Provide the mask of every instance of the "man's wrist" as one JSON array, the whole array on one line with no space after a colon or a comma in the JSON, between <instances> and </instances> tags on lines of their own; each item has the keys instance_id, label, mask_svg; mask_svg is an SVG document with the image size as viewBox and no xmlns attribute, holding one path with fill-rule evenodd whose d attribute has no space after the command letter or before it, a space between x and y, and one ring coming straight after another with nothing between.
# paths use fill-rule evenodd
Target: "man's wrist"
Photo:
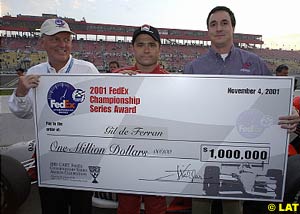
<instances>
[{"instance_id":1,"label":"man's wrist","mask_svg":"<svg viewBox=\"0 0 300 214\"><path fill-rule=\"evenodd\" d=\"M29 90L22 90L18 88L17 88L15 92L16 97L25 97L27 95L28 91Z\"/></svg>"}]
</instances>

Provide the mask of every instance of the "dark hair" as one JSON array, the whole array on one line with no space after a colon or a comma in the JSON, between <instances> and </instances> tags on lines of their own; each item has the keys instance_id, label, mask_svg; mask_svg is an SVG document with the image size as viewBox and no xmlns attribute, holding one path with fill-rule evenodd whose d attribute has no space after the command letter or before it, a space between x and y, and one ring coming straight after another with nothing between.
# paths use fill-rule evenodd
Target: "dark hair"
<instances>
[{"instance_id":1,"label":"dark hair","mask_svg":"<svg viewBox=\"0 0 300 214\"><path fill-rule=\"evenodd\" d=\"M25 73L25 69L20 67L16 69L17 73L18 71L23 73L24 71Z\"/></svg>"},{"instance_id":2,"label":"dark hair","mask_svg":"<svg viewBox=\"0 0 300 214\"><path fill-rule=\"evenodd\" d=\"M283 64L279 65L276 69L276 73L279 73L283 71L284 70L288 70L289 68L286 64Z\"/></svg>"},{"instance_id":3,"label":"dark hair","mask_svg":"<svg viewBox=\"0 0 300 214\"><path fill-rule=\"evenodd\" d=\"M120 67L118 62L116 61L111 61L110 63L109 61L109 66L112 64L116 64L118 68Z\"/></svg>"},{"instance_id":4,"label":"dark hair","mask_svg":"<svg viewBox=\"0 0 300 214\"><path fill-rule=\"evenodd\" d=\"M228 13L230 17L232 26L234 28L236 24L236 21L234 13L227 7L223 6L216 6L216 7L212 9L208 15L207 19L206 23L207 21L207 30L209 27L209 19L212 14L218 11L224 11Z\"/></svg>"}]
</instances>

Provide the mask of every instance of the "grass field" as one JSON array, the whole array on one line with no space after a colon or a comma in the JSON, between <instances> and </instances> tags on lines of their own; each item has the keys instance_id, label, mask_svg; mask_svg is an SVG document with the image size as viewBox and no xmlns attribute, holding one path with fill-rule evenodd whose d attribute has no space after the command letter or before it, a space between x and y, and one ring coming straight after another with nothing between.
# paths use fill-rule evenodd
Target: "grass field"
<instances>
[{"instance_id":1,"label":"grass field","mask_svg":"<svg viewBox=\"0 0 300 214\"><path fill-rule=\"evenodd\" d=\"M7 95L11 95L13 93L13 89L7 89L1 90L0 88L0 96Z\"/></svg>"}]
</instances>

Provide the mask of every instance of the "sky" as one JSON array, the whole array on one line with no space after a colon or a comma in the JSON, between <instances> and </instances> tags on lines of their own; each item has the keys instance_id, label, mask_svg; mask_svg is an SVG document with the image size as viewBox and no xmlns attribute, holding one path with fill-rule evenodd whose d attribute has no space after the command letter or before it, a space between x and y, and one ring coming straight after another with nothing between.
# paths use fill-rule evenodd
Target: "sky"
<instances>
[{"instance_id":1,"label":"sky","mask_svg":"<svg viewBox=\"0 0 300 214\"><path fill-rule=\"evenodd\" d=\"M300 0L269 1L267 0L251 0L247 1L243 0L0 0L0 16L9 14L14 17L19 14L40 16L44 13L56 14L61 17L65 17L74 18L79 21L84 18L89 23L117 24L121 25L138 26L145 24L149 24L159 28L168 28L198 30L207 30L206 25L206 19L209 12L213 7L221 5L229 7L234 13L237 21L235 33L255 34L262 35L266 47L278 49L278 48L300 50L300 10L298 6Z\"/></svg>"}]
</instances>

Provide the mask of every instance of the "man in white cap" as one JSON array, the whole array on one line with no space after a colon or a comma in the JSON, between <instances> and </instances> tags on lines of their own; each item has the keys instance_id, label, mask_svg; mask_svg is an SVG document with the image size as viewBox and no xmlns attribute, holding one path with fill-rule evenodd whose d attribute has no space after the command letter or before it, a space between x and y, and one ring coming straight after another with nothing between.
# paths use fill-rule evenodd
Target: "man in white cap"
<instances>
[{"instance_id":1,"label":"man in white cap","mask_svg":"<svg viewBox=\"0 0 300 214\"><path fill-rule=\"evenodd\" d=\"M92 63L72 58L71 54L72 42L72 37L75 33L71 31L68 24L64 20L57 18L59 19L49 19L44 22L41 27L41 44L43 48L47 53L48 61L37 65L30 68L25 76L20 76L17 88L14 91L9 100L9 108L17 117L24 118L32 118L33 114L32 107L33 105L32 88L38 87L39 83L39 75L48 73L55 74L61 74L68 73L73 74L82 73L97 74L98 70ZM84 191L64 189L40 187L39 189L41 202L42 214L69 214L69 207L72 214L87 214L92 213L92 192L88 191Z\"/></svg>"}]
</instances>

